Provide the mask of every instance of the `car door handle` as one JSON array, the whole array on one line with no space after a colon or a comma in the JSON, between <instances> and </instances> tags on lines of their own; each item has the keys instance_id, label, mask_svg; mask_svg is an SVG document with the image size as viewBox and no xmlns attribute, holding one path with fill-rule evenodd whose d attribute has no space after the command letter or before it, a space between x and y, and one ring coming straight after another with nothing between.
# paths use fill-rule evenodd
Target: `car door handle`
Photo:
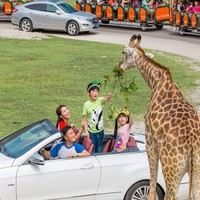
<instances>
[{"instance_id":1,"label":"car door handle","mask_svg":"<svg viewBox=\"0 0 200 200\"><path fill-rule=\"evenodd\" d=\"M89 163L84 165L80 168L83 169L92 169L94 167L93 163Z\"/></svg>"}]
</instances>

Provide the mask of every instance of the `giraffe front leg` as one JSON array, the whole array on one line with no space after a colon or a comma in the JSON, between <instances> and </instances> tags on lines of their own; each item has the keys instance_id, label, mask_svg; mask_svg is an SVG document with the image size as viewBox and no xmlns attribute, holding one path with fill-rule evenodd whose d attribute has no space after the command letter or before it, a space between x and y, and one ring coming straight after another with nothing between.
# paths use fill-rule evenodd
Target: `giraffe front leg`
<instances>
[{"instance_id":1,"label":"giraffe front leg","mask_svg":"<svg viewBox=\"0 0 200 200\"><path fill-rule=\"evenodd\" d=\"M192 181L192 188L193 200L200 200L200 157L199 159L200 152L196 153L196 154L193 159L194 161L193 166ZM189 170L189 176L191 175L190 172L191 173Z\"/></svg>"},{"instance_id":2,"label":"giraffe front leg","mask_svg":"<svg viewBox=\"0 0 200 200\"><path fill-rule=\"evenodd\" d=\"M148 158L150 170L150 189L148 197L148 200L156 200L156 185L157 181L158 167L158 153L157 148L154 141L153 140L152 135L150 133L146 133L146 147Z\"/></svg>"},{"instance_id":3,"label":"giraffe front leg","mask_svg":"<svg viewBox=\"0 0 200 200\"><path fill-rule=\"evenodd\" d=\"M173 155L171 150L171 152L170 151L166 149L162 151L166 156L168 151L169 152L172 153L169 155L171 156L167 157L164 156L160 158L162 169L163 176L165 180L166 190L166 192L164 200L178 200L178 191L181 181L183 177L186 172L187 168L187 158L186 160L184 154L180 154L178 155L180 160L177 159L177 153L174 149L173 152L174 153Z\"/></svg>"}]
</instances>

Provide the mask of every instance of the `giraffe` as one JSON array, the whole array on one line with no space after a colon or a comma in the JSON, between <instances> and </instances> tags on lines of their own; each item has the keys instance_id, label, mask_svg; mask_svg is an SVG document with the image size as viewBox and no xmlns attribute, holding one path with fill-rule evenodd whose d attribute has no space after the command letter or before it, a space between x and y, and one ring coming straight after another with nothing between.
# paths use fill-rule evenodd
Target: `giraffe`
<instances>
[{"instance_id":1,"label":"giraffe","mask_svg":"<svg viewBox=\"0 0 200 200\"><path fill-rule=\"evenodd\" d=\"M145 122L145 129L146 147L150 170L150 189L148 197L148 200L156 200L156 184L158 169L158 164L160 160L163 176L165 180L166 190L164 200L178 200L178 188L183 177L187 172L189 175L189 186L188 199L190 199L192 193L194 200L200 200L200 119L197 112L192 105L189 104L184 98L178 87L174 82L168 68L156 62L151 58L153 54L146 54L140 46L141 36L132 35L129 45L125 47L122 61L119 63L118 74L136 66L147 83L151 90L151 98L144 118Z\"/></svg>"}]
</instances>

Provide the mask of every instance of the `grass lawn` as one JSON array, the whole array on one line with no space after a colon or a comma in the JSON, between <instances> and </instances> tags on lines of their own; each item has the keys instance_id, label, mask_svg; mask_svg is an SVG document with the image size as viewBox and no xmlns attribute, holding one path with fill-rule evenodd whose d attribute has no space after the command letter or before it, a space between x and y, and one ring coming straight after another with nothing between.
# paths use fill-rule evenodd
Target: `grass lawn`
<instances>
[{"instance_id":1,"label":"grass lawn","mask_svg":"<svg viewBox=\"0 0 200 200\"><path fill-rule=\"evenodd\" d=\"M83 103L89 98L86 89L88 83L94 79L98 79L102 84L104 81L104 75L113 76L113 69L119 62L122 58L123 45L108 44L64 39L52 37L52 38L40 40L32 40L0 39L1 48L0 49L0 95L0 105L1 109L0 116L1 121L0 126L0 138L30 123L45 118L49 118L55 125L56 119L55 109L60 104L66 104L69 108L71 112L71 123L75 123L79 128L82 117L82 111ZM194 82L199 78L199 73L192 71L186 62L187 59L175 55L154 51L148 51L155 55L155 60L169 67L175 81L186 97L196 86ZM142 120L150 98L150 91L137 69L133 69L124 75L128 78L135 77L135 82L138 88L132 95L129 105L129 109L134 115L135 121ZM104 120L106 129L112 129L114 126L114 120L108 119L107 112L110 105L115 105L120 108L124 108L124 99L122 94L116 89L111 102L107 103L104 110ZM105 89L102 85L100 96L105 96L111 89L108 85Z\"/></svg>"}]
</instances>

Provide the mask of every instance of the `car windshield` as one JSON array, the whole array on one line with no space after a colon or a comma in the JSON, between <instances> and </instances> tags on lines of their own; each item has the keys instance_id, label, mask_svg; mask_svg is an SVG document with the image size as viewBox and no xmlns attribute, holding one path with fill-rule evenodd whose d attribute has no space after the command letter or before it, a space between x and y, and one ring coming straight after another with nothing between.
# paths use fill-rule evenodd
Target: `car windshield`
<instances>
[{"instance_id":1,"label":"car windshield","mask_svg":"<svg viewBox=\"0 0 200 200\"><path fill-rule=\"evenodd\" d=\"M68 4L66 3L60 3L56 5L66 13L72 13L77 12L77 10Z\"/></svg>"},{"instance_id":2,"label":"car windshield","mask_svg":"<svg viewBox=\"0 0 200 200\"><path fill-rule=\"evenodd\" d=\"M45 120L40 121L30 125L6 137L0 141L0 152L5 155L12 158L17 158L19 157L44 140L58 131L49 120L45 119Z\"/></svg>"}]
</instances>

